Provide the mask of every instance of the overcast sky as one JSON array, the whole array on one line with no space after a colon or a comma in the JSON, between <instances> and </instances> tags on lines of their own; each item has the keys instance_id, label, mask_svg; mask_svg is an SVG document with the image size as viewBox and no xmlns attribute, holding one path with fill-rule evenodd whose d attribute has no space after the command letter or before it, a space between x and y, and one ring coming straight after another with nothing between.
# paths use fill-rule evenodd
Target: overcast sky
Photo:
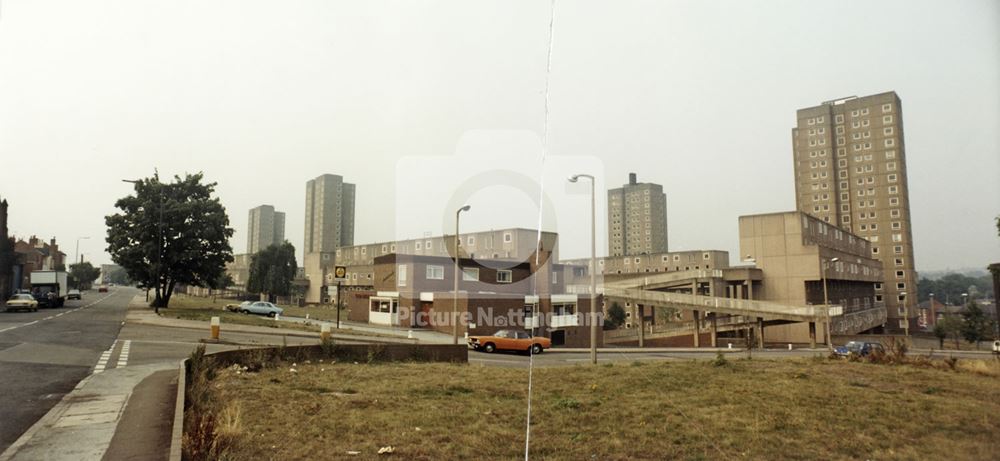
<instances>
[{"instance_id":1,"label":"overcast sky","mask_svg":"<svg viewBox=\"0 0 1000 461\"><path fill-rule=\"evenodd\" d=\"M474 206L462 219L464 231L538 224L538 178L545 177L545 227L560 232L563 258L589 255L589 203L585 184L567 189L565 175L587 171L599 176L599 254L606 253L603 188L621 185L634 170L642 181L661 183L667 193L670 249L724 249L737 257L739 215L795 209L791 138L796 110L841 97L896 90L902 100L917 270L978 267L1000 260L1000 244L992 220L1000 211L1000 3L993 1L924 2L556 1L549 85L549 138L546 161L542 163L550 5L547 1L372 1L332 2L176 1L168 2L3 0L0 19L0 196L10 200L10 229L19 236L56 237L71 256L77 237L88 260L105 263L104 216L114 211L114 201L132 190L120 179L201 171L214 181L236 231L233 250L245 252L248 209L268 203L287 213L286 237L298 248L302 246L305 181L322 173L339 174L357 185L356 244L450 231L456 202Z\"/></svg>"}]
</instances>

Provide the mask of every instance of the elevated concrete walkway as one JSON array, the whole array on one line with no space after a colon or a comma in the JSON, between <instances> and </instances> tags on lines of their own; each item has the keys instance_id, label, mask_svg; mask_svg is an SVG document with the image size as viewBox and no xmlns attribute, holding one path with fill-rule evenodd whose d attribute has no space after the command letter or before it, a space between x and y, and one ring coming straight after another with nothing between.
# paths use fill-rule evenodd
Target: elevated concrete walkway
<instances>
[{"instance_id":1,"label":"elevated concrete walkway","mask_svg":"<svg viewBox=\"0 0 1000 461\"><path fill-rule=\"evenodd\" d=\"M607 297L626 299L634 303L692 311L699 311L741 316L775 322L824 322L831 317L841 315L843 311L841 306L835 305L792 306L762 301L738 299L657 291L639 288L630 288L614 287L605 285L602 293Z\"/></svg>"}]
</instances>

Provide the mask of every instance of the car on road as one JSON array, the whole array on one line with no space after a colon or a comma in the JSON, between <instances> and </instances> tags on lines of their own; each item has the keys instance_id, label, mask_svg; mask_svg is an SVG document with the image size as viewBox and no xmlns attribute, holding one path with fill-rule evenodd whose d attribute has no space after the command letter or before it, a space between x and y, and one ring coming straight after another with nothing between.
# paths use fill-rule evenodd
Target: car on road
<instances>
[{"instance_id":1,"label":"car on road","mask_svg":"<svg viewBox=\"0 0 1000 461\"><path fill-rule=\"evenodd\" d=\"M243 308L253 303L253 301L244 301L238 304L233 303L225 305L225 310L233 312L242 312Z\"/></svg>"},{"instance_id":2,"label":"car on road","mask_svg":"<svg viewBox=\"0 0 1000 461\"><path fill-rule=\"evenodd\" d=\"M834 349L835 354L843 357L847 357L853 355L864 357L876 352L884 354L885 350L882 344L876 342L850 341L843 346L839 346Z\"/></svg>"},{"instance_id":3,"label":"car on road","mask_svg":"<svg viewBox=\"0 0 1000 461\"><path fill-rule=\"evenodd\" d=\"M283 313L283 309L269 302L262 301L252 302L245 305L241 305L236 312L247 314L265 315L269 317L274 317Z\"/></svg>"},{"instance_id":4,"label":"car on road","mask_svg":"<svg viewBox=\"0 0 1000 461\"><path fill-rule=\"evenodd\" d=\"M6 302L6 311L22 310L26 310L34 312L37 312L39 303L31 294L15 294Z\"/></svg>"},{"instance_id":5,"label":"car on road","mask_svg":"<svg viewBox=\"0 0 1000 461\"><path fill-rule=\"evenodd\" d=\"M468 339L468 347L474 350L491 353L499 350L503 350L539 354L545 350L551 348L551 339L542 337L532 337L526 332L522 330L500 330L490 336L470 336Z\"/></svg>"},{"instance_id":6,"label":"car on road","mask_svg":"<svg viewBox=\"0 0 1000 461\"><path fill-rule=\"evenodd\" d=\"M100 287L99 285L98 292L100 293L104 293L108 292L108 287L105 285L101 285Z\"/></svg>"},{"instance_id":7,"label":"car on road","mask_svg":"<svg viewBox=\"0 0 1000 461\"><path fill-rule=\"evenodd\" d=\"M82 295L80 291L81 290L74 289L73 290L69 290L67 293L67 299L70 300L80 300L82 299Z\"/></svg>"}]
</instances>

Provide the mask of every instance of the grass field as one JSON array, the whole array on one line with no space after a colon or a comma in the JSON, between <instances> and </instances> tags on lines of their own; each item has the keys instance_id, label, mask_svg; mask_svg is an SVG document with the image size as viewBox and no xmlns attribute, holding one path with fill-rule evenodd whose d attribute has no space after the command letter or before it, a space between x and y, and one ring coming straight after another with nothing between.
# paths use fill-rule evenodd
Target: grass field
<instances>
[{"instance_id":1,"label":"grass field","mask_svg":"<svg viewBox=\"0 0 1000 461\"><path fill-rule=\"evenodd\" d=\"M628 365L583 366L534 369L530 458L578 460L603 459L1000 459L1000 366L995 362L959 363L959 371L815 359L772 361L761 360L638 362ZM223 370L211 386L212 402L220 402L221 425L231 441L231 459L384 459L376 454L381 447L392 446L397 459L524 459L528 370L451 364L395 364L313 363L282 366L252 374Z\"/></svg>"},{"instance_id":2,"label":"grass field","mask_svg":"<svg viewBox=\"0 0 1000 461\"><path fill-rule=\"evenodd\" d=\"M218 316L223 324L234 324L258 326L274 328L282 328L316 332L320 330L319 326L284 322L278 322L273 319L262 316L235 313L225 310L225 304L238 304L238 301L223 299L216 299L180 295L176 295L171 298L169 309L160 309L160 314L167 317L189 320L210 321L212 316Z\"/></svg>"}]
</instances>

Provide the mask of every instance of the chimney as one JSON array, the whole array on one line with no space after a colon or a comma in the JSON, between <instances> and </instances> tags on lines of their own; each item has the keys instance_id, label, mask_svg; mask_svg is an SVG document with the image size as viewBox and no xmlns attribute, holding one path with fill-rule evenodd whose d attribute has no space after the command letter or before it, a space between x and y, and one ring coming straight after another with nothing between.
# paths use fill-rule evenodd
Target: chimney
<instances>
[{"instance_id":1,"label":"chimney","mask_svg":"<svg viewBox=\"0 0 1000 461\"><path fill-rule=\"evenodd\" d=\"M38 246L38 240L36 236L32 235L29 239L29 245L33 248L37 248Z\"/></svg>"},{"instance_id":2,"label":"chimney","mask_svg":"<svg viewBox=\"0 0 1000 461\"><path fill-rule=\"evenodd\" d=\"M50 239L50 246L55 247L56 247L56 240L54 237Z\"/></svg>"},{"instance_id":3,"label":"chimney","mask_svg":"<svg viewBox=\"0 0 1000 461\"><path fill-rule=\"evenodd\" d=\"M636 185L637 183L637 177L636 173L629 173L629 185Z\"/></svg>"}]
</instances>

